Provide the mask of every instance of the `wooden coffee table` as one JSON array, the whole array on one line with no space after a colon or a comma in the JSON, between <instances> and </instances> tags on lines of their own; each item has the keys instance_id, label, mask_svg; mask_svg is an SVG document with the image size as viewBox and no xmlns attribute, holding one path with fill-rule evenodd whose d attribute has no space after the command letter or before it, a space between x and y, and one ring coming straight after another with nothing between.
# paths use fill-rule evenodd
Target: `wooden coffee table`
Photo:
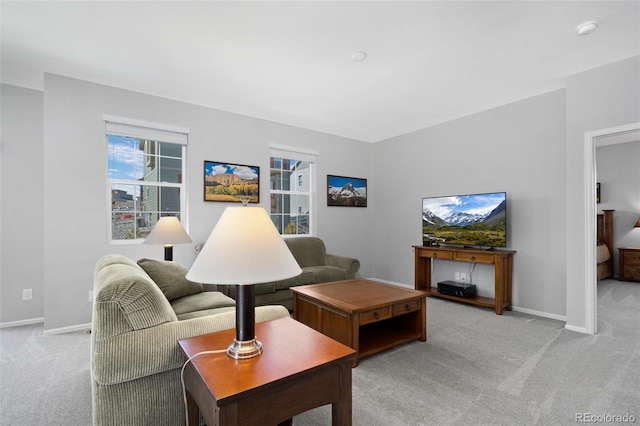
<instances>
[{"instance_id":1,"label":"wooden coffee table","mask_svg":"<svg viewBox=\"0 0 640 426\"><path fill-rule=\"evenodd\" d=\"M304 286L292 287L293 299L293 315L295 319L354 349L356 353L353 363L354 367L358 365L359 359L413 340L426 341L426 292L363 279L350 280Z\"/></svg>"},{"instance_id":2,"label":"wooden coffee table","mask_svg":"<svg viewBox=\"0 0 640 426\"><path fill-rule=\"evenodd\" d=\"M194 358L185 369L185 383L190 426L198 425L198 417L201 412L207 424L224 426L289 424L292 417L305 411L324 405L332 404L332 426L349 426L352 422L352 384L351 367L354 354L353 350L286 316L276 320L257 323L255 327L256 338L262 342L264 352L257 357L243 360L231 359L226 353L206 354ZM232 329L178 341L187 358L200 352L221 349L225 350L235 337L235 330Z\"/></svg>"}]
</instances>

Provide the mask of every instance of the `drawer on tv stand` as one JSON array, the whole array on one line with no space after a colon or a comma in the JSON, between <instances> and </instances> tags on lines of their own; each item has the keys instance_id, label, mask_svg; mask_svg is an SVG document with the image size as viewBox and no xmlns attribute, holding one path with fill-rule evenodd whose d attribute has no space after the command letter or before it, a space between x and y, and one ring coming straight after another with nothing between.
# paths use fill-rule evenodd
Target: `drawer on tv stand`
<instances>
[{"instance_id":1,"label":"drawer on tv stand","mask_svg":"<svg viewBox=\"0 0 640 426\"><path fill-rule=\"evenodd\" d=\"M443 251L431 249L423 249L425 250L421 250L419 255L422 257L432 258L435 259L452 260L453 258L453 253L449 251Z\"/></svg>"},{"instance_id":2,"label":"drawer on tv stand","mask_svg":"<svg viewBox=\"0 0 640 426\"><path fill-rule=\"evenodd\" d=\"M494 256L491 254L474 253L462 252L455 252L452 260L460 261L476 263L483 263L490 264L494 263Z\"/></svg>"}]
</instances>

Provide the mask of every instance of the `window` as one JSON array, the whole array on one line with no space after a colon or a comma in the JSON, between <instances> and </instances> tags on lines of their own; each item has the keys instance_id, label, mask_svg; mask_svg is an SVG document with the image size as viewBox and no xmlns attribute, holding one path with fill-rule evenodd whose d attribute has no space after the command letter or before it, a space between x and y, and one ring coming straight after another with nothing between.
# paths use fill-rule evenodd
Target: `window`
<instances>
[{"instance_id":1,"label":"window","mask_svg":"<svg viewBox=\"0 0 640 426\"><path fill-rule=\"evenodd\" d=\"M139 241L145 238L161 216L183 217L186 204L184 183L186 132L176 132L140 124L137 120L133 126L124 119L120 121L110 121L105 119L108 158L107 165L107 175L109 199L108 216L108 238L110 242Z\"/></svg>"},{"instance_id":2,"label":"window","mask_svg":"<svg viewBox=\"0 0 640 426\"><path fill-rule=\"evenodd\" d=\"M272 220L281 235L313 235L314 207L315 192L314 188L315 176L314 169L317 153L297 150L291 148L272 146L270 160L270 211Z\"/></svg>"}]
</instances>

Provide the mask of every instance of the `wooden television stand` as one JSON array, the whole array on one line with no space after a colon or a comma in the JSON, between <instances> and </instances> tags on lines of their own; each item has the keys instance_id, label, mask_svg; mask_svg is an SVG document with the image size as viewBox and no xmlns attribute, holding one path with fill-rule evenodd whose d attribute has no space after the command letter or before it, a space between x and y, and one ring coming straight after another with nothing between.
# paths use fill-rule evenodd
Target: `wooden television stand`
<instances>
[{"instance_id":1,"label":"wooden television stand","mask_svg":"<svg viewBox=\"0 0 640 426\"><path fill-rule=\"evenodd\" d=\"M513 255L517 252L510 250L488 250L447 246L413 246L415 250L415 288L428 292L430 296L453 300L465 303L493 308L497 315L502 315L503 309L512 310L512 271ZM458 297L439 293L431 281L431 269L432 259L464 262L494 265L495 279L495 298L490 298L478 296L467 298Z\"/></svg>"}]
</instances>

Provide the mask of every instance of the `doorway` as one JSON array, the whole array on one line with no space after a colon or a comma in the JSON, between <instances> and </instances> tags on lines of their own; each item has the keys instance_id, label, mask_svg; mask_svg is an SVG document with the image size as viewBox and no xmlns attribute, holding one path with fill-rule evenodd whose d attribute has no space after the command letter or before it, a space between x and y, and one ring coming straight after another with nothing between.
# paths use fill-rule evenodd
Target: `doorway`
<instances>
[{"instance_id":1,"label":"doorway","mask_svg":"<svg viewBox=\"0 0 640 426\"><path fill-rule=\"evenodd\" d=\"M596 216L597 212L596 201L596 146L600 143L609 144L627 142L631 140L640 140L640 122L597 130L585 133L585 195L585 211L587 215L586 238L585 242L587 246L585 264L587 268L585 283L586 287L585 309L586 317L586 333L597 334L597 287L596 264Z\"/></svg>"}]
</instances>

